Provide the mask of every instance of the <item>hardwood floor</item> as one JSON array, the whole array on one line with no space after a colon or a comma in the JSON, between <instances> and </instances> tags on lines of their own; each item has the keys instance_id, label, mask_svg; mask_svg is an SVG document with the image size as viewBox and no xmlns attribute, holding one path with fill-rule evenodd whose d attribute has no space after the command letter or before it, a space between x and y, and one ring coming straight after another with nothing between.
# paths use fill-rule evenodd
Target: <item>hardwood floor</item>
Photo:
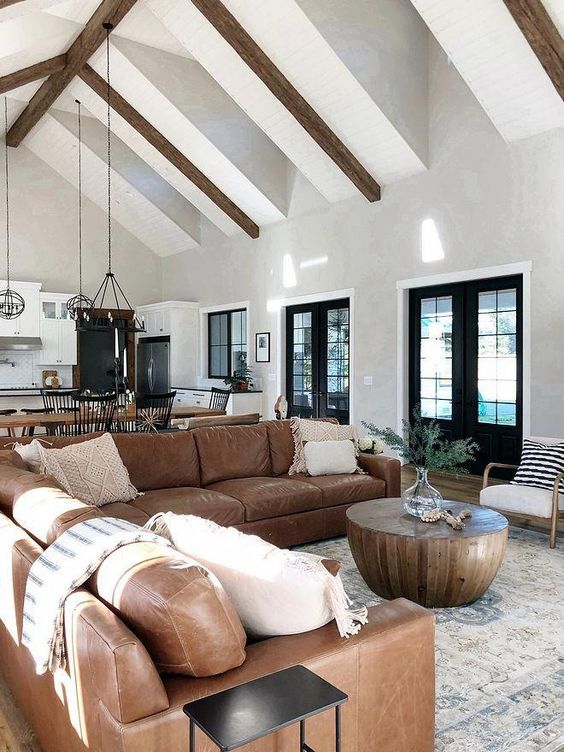
<instances>
[{"instance_id":1,"label":"hardwood floor","mask_svg":"<svg viewBox=\"0 0 564 752\"><path fill-rule=\"evenodd\" d=\"M22 723L19 713L13 706L10 695L6 693L4 684L0 678L0 752L40 752L35 742L29 738L29 734ZM481 476L464 475L458 476L447 474L432 473L429 477L430 482L439 490L445 499L451 499L470 504L478 504L482 480ZM402 490L413 484L415 480L415 468L406 465L402 470ZM532 526L528 526L521 521L509 517L511 524L538 529ZM564 538L564 532L560 530L559 539ZM546 532L549 524L546 528L540 531Z\"/></svg>"}]
</instances>

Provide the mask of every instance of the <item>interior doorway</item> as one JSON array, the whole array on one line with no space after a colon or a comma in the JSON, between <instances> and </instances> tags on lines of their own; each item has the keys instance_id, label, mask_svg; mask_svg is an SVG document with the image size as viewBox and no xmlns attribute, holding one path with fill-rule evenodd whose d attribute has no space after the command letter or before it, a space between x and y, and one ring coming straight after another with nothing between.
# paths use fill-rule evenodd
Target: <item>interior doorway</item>
<instances>
[{"instance_id":1,"label":"interior doorway","mask_svg":"<svg viewBox=\"0 0 564 752\"><path fill-rule=\"evenodd\" d=\"M288 402L288 415L308 418L332 416L338 419L340 423L348 423L350 416L350 299L344 298L333 300L300 304L286 307L285 311L286 321L286 395Z\"/></svg>"}]
</instances>

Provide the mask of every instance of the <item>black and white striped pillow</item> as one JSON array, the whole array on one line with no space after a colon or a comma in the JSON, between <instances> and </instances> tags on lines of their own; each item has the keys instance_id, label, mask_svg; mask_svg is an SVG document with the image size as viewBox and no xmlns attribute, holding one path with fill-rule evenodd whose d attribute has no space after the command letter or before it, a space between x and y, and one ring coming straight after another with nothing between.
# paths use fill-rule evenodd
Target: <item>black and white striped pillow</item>
<instances>
[{"instance_id":1,"label":"black and white striped pillow","mask_svg":"<svg viewBox=\"0 0 564 752\"><path fill-rule=\"evenodd\" d=\"M519 467L511 484L531 486L553 491L556 475L564 471L564 443L548 445L533 441L529 439L524 439L521 460ZM564 482L562 482L559 489L559 493L564 493Z\"/></svg>"}]
</instances>

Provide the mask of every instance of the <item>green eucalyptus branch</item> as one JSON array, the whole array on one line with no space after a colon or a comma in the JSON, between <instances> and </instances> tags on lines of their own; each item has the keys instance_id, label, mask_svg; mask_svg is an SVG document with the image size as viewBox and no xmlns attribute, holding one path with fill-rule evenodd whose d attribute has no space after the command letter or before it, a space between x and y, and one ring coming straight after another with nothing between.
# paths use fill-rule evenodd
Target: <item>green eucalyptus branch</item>
<instances>
[{"instance_id":1,"label":"green eucalyptus branch","mask_svg":"<svg viewBox=\"0 0 564 752\"><path fill-rule=\"evenodd\" d=\"M403 436L389 427L381 429L370 423L363 421L363 425L371 434L379 437L386 443L389 448L397 452L406 462L431 471L441 471L453 473L467 473L466 464L473 459L479 447L472 439L462 439L451 441L442 438L442 432L439 423L434 420L423 419L419 407L414 409L411 421L402 420Z\"/></svg>"}]
</instances>

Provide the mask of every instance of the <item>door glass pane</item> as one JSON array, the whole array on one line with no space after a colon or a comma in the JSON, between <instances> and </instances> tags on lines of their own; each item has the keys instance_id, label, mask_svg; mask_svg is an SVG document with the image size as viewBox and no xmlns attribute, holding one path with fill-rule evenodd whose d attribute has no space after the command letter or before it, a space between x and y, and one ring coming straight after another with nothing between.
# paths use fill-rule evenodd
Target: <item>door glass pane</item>
<instances>
[{"instance_id":1,"label":"door glass pane","mask_svg":"<svg viewBox=\"0 0 564 752\"><path fill-rule=\"evenodd\" d=\"M421 376L420 393L421 412L423 417L452 420L452 323L453 319L452 296L423 298L420 309L420 372Z\"/></svg>"},{"instance_id":2,"label":"door glass pane","mask_svg":"<svg viewBox=\"0 0 564 752\"><path fill-rule=\"evenodd\" d=\"M293 335L293 404L299 411L300 407L308 409L313 408L312 375L311 323L311 313L299 313L292 316Z\"/></svg>"},{"instance_id":3,"label":"door glass pane","mask_svg":"<svg viewBox=\"0 0 564 752\"><path fill-rule=\"evenodd\" d=\"M327 311L327 341L326 345L327 363L327 385L326 406L328 411L335 410L349 411L349 308L335 308Z\"/></svg>"},{"instance_id":4,"label":"door glass pane","mask_svg":"<svg viewBox=\"0 0 564 752\"><path fill-rule=\"evenodd\" d=\"M44 301L42 304L42 314L44 319L56 319L56 303L49 301Z\"/></svg>"},{"instance_id":5,"label":"door glass pane","mask_svg":"<svg viewBox=\"0 0 564 752\"><path fill-rule=\"evenodd\" d=\"M517 365L517 293L516 289L490 291L479 293L478 318L478 419L480 423L516 425Z\"/></svg>"}]
</instances>

